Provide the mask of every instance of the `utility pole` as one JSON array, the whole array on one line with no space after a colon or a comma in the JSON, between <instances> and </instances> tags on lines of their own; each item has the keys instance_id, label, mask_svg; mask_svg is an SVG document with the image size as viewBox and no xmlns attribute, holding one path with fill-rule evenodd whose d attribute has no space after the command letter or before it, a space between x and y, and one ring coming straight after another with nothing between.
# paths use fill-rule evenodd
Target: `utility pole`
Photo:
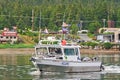
<instances>
[{"instance_id":1,"label":"utility pole","mask_svg":"<svg viewBox=\"0 0 120 80\"><path fill-rule=\"evenodd\" d=\"M83 22L82 19L81 21L80 19L80 30L82 30L83 24L82 26Z\"/></svg>"},{"instance_id":2,"label":"utility pole","mask_svg":"<svg viewBox=\"0 0 120 80\"><path fill-rule=\"evenodd\" d=\"M103 19L103 26L105 29L105 25L106 19Z\"/></svg>"},{"instance_id":3,"label":"utility pole","mask_svg":"<svg viewBox=\"0 0 120 80\"><path fill-rule=\"evenodd\" d=\"M34 10L32 10L32 16L31 19L32 17L31 23L32 21L32 31L34 31Z\"/></svg>"},{"instance_id":4,"label":"utility pole","mask_svg":"<svg viewBox=\"0 0 120 80\"><path fill-rule=\"evenodd\" d=\"M41 38L41 10L40 12L39 23L39 39L38 40L42 39Z\"/></svg>"}]
</instances>

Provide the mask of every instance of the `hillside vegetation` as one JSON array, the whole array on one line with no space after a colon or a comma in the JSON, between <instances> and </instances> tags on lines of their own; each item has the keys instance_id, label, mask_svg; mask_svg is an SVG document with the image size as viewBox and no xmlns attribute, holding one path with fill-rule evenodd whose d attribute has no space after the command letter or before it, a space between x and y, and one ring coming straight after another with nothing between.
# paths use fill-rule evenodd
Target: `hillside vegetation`
<instances>
[{"instance_id":1,"label":"hillside vegetation","mask_svg":"<svg viewBox=\"0 0 120 80\"><path fill-rule=\"evenodd\" d=\"M35 44L34 40L32 39L33 38L25 35L19 35L20 40L21 39L23 43L28 44Z\"/></svg>"},{"instance_id":2,"label":"hillside vegetation","mask_svg":"<svg viewBox=\"0 0 120 80\"><path fill-rule=\"evenodd\" d=\"M61 29L61 25L64 20L67 23L71 24L71 26L70 28L73 32L74 33L79 29L77 25L79 23L82 21L83 25L83 29L87 29L90 30L91 33L95 33L96 32L98 28L103 27L103 19L106 19L106 27L107 25L107 20L114 20L115 22L115 26L118 27L120 26L120 0L0 0L0 29L3 29L3 27L9 27L16 26L19 28L17 29L23 30L27 29L30 30L30 29L34 30L38 30L39 26L40 27L43 29L46 27L50 29L50 30L57 31Z\"/></svg>"}]
</instances>

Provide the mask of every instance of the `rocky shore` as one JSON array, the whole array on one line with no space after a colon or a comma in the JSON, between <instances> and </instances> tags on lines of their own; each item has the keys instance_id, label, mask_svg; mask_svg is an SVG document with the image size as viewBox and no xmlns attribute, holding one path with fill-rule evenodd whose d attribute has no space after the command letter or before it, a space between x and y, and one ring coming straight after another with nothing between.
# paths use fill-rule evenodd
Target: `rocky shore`
<instances>
[{"instance_id":1,"label":"rocky shore","mask_svg":"<svg viewBox=\"0 0 120 80\"><path fill-rule=\"evenodd\" d=\"M31 54L31 56L33 52L34 54L34 48L9 48L5 49L0 49L0 54ZM105 50L91 49L80 49L82 54L120 54L120 51L118 50Z\"/></svg>"}]
</instances>

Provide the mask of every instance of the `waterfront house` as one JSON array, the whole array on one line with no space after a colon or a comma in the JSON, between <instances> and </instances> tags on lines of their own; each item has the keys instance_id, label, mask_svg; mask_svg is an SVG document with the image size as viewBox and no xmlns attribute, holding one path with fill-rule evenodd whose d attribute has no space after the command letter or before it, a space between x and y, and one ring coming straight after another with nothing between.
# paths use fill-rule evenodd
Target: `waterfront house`
<instances>
[{"instance_id":1,"label":"waterfront house","mask_svg":"<svg viewBox=\"0 0 120 80\"><path fill-rule=\"evenodd\" d=\"M99 34L96 36L97 40L108 42L113 42L117 43L120 42L120 28L100 28L99 30Z\"/></svg>"},{"instance_id":2,"label":"waterfront house","mask_svg":"<svg viewBox=\"0 0 120 80\"><path fill-rule=\"evenodd\" d=\"M18 36L17 31L12 30L11 32L9 29L4 28L4 29L0 35L0 40L1 44L3 42L8 42L13 43L17 41L18 40Z\"/></svg>"}]
</instances>

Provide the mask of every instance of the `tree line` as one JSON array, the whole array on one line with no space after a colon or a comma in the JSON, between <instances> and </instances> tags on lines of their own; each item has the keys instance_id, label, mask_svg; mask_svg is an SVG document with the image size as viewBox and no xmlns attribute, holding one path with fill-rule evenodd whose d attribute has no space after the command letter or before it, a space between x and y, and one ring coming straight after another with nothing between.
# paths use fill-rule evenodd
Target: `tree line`
<instances>
[{"instance_id":1,"label":"tree line","mask_svg":"<svg viewBox=\"0 0 120 80\"><path fill-rule=\"evenodd\" d=\"M0 0L0 29L2 29L5 27L13 28L11 27L13 26L17 26L20 30L29 29L37 30L40 28L44 29L45 27L51 30L56 31L60 30L63 21L71 25L70 29L74 32L73 33L80 29L81 26L82 26L82 29L86 29L90 30L91 33L95 33L96 32L98 28L103 27L103 20L105 20L105 25L107 28L107 22L108 20L112 20L115 21L115 27L119 27L120 25L120 0ZM78 24L83 24L81 25L79 25L78 27Z\"/></svg>"}]
</instances>

